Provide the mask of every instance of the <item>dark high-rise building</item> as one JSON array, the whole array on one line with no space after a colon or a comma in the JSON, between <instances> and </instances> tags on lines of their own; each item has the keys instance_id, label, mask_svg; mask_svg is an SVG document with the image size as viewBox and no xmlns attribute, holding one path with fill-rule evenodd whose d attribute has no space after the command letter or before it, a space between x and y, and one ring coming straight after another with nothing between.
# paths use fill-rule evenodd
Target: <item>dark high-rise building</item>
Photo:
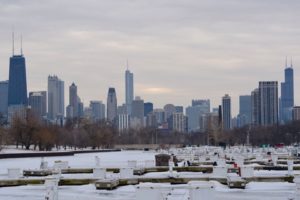
<instances>
[{"instance_id":1,"label":"dark high-rise building","mask_svg":"<svg viewBox=\"0 0 300 200\"><path fill-rule=\"evenodd\" d=\"M256 89L251 92L251 124L254 125L259 125L261 120L260 119L261 115L260 117L260 102L259 89L256 88Z\"/></svg>"},{"instance_id":2,"label":"dark high-rise building","mask_svg":"<svg viewBox=\"0 0 300 200\"><path fill-rule=\"evenodd\" d=\"M0 81L0 114L3 116L7 116L8 110L8 81Z\"/></svg>"},{"instance_id":3,"label":"dark high-rise building","mask_svg":"<svg viewBox=\"0 0 300 200\"><path fill-rule=\"evenodd\" d=\"M238 122L239 120L238 126L241 127L246 125L251 124L251 95L243 95L239 97L239 111Z\"/></svg>"},{"instance_id":4,"label":"dark high-rise building","mask_svg":"<svg viewBox=\"0 0 300 200\"><path fill-rule=\"evenodd\" d=\"M26 72L25 59L22 53L20 54L22 55L12 55L14 56L10 57L9 74L8 97L8 106L13 105L26 105L27 107L28 100L27 93L27 89Z\"/></svg>"},{"instance_id":5,"label":"dark high-rise building","mask_svg":"<svg viewBox=\"0 0 300 200\"><path fill-rule=\"evenodd\" d=\"M222 102L222 114L223 130L228 130L232 128L231 117L231 99L229 95L227 93L224 97L223 95Z\"/></svg>"},{"instance_id":6,"label":"dark high-rise building","mask_svg":"<svg viewBox=\"0 0 300 200\"><path fill-rule=\"evenodd\" d=\"M260 118L260 125L272 125L278 123L278 85L277 81L262 81L260 82L259 83L259 90Z\"/></svg>"},{"instance_id":7,"label":"dark high-rise building","mask_svg":"<svg viewBox=\"0 0 300 200\"><path fill-rule=\"evenodd\" d=\"M116 122L115 119L116 121L117 113L117 100L115 88L109 88L108 92L107 101L107 119L112 122Z\"/></svg>"},{"instance_id":8,"label":"dark high-rise building","mask_svg":"<svg viewBox=\"0 0 300 200\"><path fill-rule=\"evenodd\" d=\"M145 102L147 103L144 103L144 116L146 116L153 111L153 103L149 102Z\"/></svg>"},{"instance_id":9,"label":"dark high-rise building","mask_svg":"<svg viewBox=\"0 0 300 200\"><path fill-rule=\"evenodd\" d=\"M284 71L285 73L285 78L284 82L281 83L281 90L280 109L280 121L283 123L285 123L292 120L292 111L294 104L294 84L293 73L293 69L292 62L289 68L287 65L287 63L286 62L286 67Z\"/></svg>"},{"instance_id":10,"label":"dark high-rise building","mask_svg":"<svg viewBox=\"0 0 300 200\"><path fill-rule=\"evenodd\" d=\"M79 104L77 92L77 87L73 82L69 88L69 112L67 117L70 118L74 118L79 117Z\"/></svg>"}]
</instances>

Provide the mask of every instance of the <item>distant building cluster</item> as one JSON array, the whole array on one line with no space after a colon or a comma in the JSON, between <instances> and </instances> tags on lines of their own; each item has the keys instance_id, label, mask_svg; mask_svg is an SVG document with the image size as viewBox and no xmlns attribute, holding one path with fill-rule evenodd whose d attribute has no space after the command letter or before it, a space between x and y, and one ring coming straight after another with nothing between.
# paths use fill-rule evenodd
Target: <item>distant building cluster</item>
<instances>
[{"instance_id":1,"label":"distant building cluster","mask_svg":"<svg viewBox=\"0 0 300 200\"><path fill-rule=\"evenodd\" d=\"M25 118L28 108L41 120L54 124L63 125L67 119L86 119L90 121L95 122L102 120L106 120L115 125L118 129L120 134L125 131L147 127L168 131L189 132L226 131L236 127L242 127L247 125L256 126L267 126L277 124L284 124L294 120L300 120L300 106L294 106L294 90L293 67L292 62L289 67L286 62L284 73L284 82L281 83L281 93L280 98L278 92L278 81L259 81L258 86L249 95L241 95L239 98L239 114L235 117L232 116L232 106L230 94L225 94L221 99L221 104L215 108L211 108L210 99L193 99L190 105L185 108L171 103L167 104L162 108L155 108L152 102L145 102L140 96L135 96L134 89L134 74L127 68L125 72L125 102L120 105L117 101L117 94L116 89L112 87L108 88L106 104L102 101L98 100L91 100L86 108L78 95L78 86L73 82L69 87L69 103L65 108L65 88L64 81L55 75L48 75L48 86L47 91L31 91L27 94L26 64L22 49L20 55L15 55L14 49L9 65L9 81L0 81L0 115L10 124L15 116Z\"/></svg>"}]
</instances>

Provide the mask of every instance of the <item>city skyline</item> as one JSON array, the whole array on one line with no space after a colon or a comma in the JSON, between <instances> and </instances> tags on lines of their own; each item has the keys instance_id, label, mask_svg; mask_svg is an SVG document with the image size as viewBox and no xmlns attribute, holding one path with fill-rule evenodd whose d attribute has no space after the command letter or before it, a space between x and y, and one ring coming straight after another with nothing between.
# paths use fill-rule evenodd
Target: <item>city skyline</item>
<instances>
[{"instance_id":1,"label":"city skyline","mask_svg":"<svg viewBox=\"0 0 300 200\"><path fill-rule=\"evenodd\" d=\"M275 0L270 3L254 1L242 5L236 1L229 3L210 1L189 1L182 7L179 1L172 2L172 7L167 3L155 3L146 6L144 1L139 2L99 3L94 2L87 4L79 1L70 7L75 9L80 6L98 8L84 12L80 15L71 11L64 13L61 6L57 11L58 15L65 19L63 24L56 17L44 16L44 20L52 25L56 24L57 28L50 30L41 24L42 20L32 19L41 12L50 12L57 8L57 1L48 2L38 10L35 9L33 1L0 2L3 13L9 13L12 17L4 22L0 34L0 40L3 45L0 51L0 81L8 80L8 59L11 55L11 48L10 31L13 24L17 33L22 33L24 38L24 53L26 57L27 83L28 91L38 91L47 89L47 76L54 73L63 80L66 86L75 81L80 89L79 95L86 106L90 100L101 100L105 101L107 88L116 87L119 102L125 102L125 96L123 75L125 69L126 59L129 59L130 69L135 75L135 93L147 101L153 102L155 108L162 108L165 104L170 103L187 107L192 99L210 99L212 107L217 107L221 102L221 98L226 92L231 96L233 116L238 113L238 107L239 95L249 95L259 80L282 82L286 55L293 58L295 72L295 105L299 104L299 97L297 85L299 85L297 65L299 58L295 52L299 51L297 23L294 16L297 15L297 1L293 1L288 6ZM152 15L146 10L147 6L157 12L157 16L149 21L147 17ZM129 21L145 22L140 29ZM16 50L19 49L19 37L16 33ZM75 21L80 19L86 26L76 25ZM146 14L138 19L139 9ZM111 19L111 24L105 24L105 18ZM111 16L113 11L121 11L115 16ZM189 23L185 23L184 17L189 18ZM82 72L90 72L86 76L82 76ZM264 13L264 8L268 8L270 12ZM68 102L68 95L65 95L65 103ZM22 13L22 23L18 22ZM217 14L210 11L222 11ZM63 5L69 1L62 1ZM257 15L249 16L253 12ZM245 26L240 22L244 20ZM243 20L238 20L242 15ZM114 8L110 12L108 8Z\"/></svg>"}]
</instances>

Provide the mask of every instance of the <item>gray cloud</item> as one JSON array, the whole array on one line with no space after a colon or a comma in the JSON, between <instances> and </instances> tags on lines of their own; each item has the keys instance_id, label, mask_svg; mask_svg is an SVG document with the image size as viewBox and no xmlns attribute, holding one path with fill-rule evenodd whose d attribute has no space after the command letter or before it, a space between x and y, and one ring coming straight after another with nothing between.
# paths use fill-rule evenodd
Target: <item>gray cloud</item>
<instances>
[{"instance_id":1,"label":"gray cloud","mask_svg":"<svg viewBox=\"0 0 300 200\"><path fill-rule=\"evenodd\" d=\"M285 1L281 0L228 0L224 1L216 0L155 0L151 1L141 0L114 0L110 1L98 0L53 0L49 1L31 0L1 0L0 5L0 39L1 43L0 54L0 79L8 79L8 58L11 53L11 29L13 25L17 33L22 32L24 39L24 49L27 62L28 90L46 89L48 74L56 74L64 80L67 86L73 81L79 86L79 93L87 105L89 100L96 99L106 100L107 87L116 86L119 103L124 102L124 71L127 57L129 59L130 69L135 73L136 94L141 96L146 100L153 101L157 107L161 107L165 104L171 102L180 105L189 105L191 98L210 98L215 107L221 102L221 96L228 92L233 98L234 112L238 111L238 95L247 94L258 85L258 80L276 80L281 81L283 77L284 61L286 55L292 55L295 63L295 79L296 103L300 102L300 97L297 93L299 83L297 65L299 59L300 41L299 14L300 2L296 0Z\"/></svg>"}]
</instances>

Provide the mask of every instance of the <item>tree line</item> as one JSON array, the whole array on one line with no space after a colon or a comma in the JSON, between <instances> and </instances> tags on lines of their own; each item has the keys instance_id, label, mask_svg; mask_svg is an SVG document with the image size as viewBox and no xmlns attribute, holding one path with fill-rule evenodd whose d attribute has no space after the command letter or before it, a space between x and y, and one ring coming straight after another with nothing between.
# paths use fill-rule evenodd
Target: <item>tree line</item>
<instances>
[{"instance_id":1,"label":"tree line","mask_svg":"<svg viewBox=\"0 0 300 200\"><path fill-rule=\"evenodd\" d=\"M285 125L277 125L264 127L260 126L251 127L247 126L240 128L236 128L225 132L220 129L209 130L203 133L199 132L191 133L184 133L173 131L161 130L149 127L137 129L131 129L120 132L113 124L106 120L102 120L94 122L86 119L68 119L63 127L43 122L32 113L28 111L26 118L22 119L14 117L10 127L6 127L4 123L0 123L0 145L14 145L18 148L30 149L31 148L42 151L49 151L55 149L79 149L90 148L94 149L105 148L112 148L117 144L158 144L162 146L170 144L191 145L240 145L247 144L248 140L251 145L258 146L265 144L275 145L281 143L288 145L300 142L300 121L294 121Z\"/></svg>"}]
</instances>

